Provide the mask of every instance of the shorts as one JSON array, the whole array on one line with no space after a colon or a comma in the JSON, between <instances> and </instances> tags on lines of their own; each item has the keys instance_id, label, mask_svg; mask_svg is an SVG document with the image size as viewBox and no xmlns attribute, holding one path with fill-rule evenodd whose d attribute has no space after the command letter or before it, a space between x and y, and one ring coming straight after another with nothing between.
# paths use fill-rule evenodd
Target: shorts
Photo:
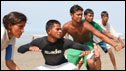
<instances>
[{"instance_id":1,"label":"shorts","mask_svg":"<svg viewBox=\"0 0 126 71\"><path fill-rule=\"evenodd\" d=\"M89 68L88 64L87 59L92 58L90 59L94 59L95 55L94 56L94 51L90 51L92 52L90 54L86 56L80 57L78 56L84 51L73 49L68 49L67 54L67 58L68 62L72 63L76 65L78 64L81 58L82 58L87 69L89 69Z\"/></svg>"},{"instance_id":2,"label":"shorts","mask_svg":"<svg viewBox=\"0 0 126 71\"><path fill-rule=\"evenodd\" d=\"M54 66L48 65L44 64L46 65L39 66L33 69L34 70L77 70L77 67L73 64L68 62L64 62L66 63L63 63L59 65Z\"/></svg>"},{"instance_id":3,"label":"shorts","mask_svg":"<svg viewBox=\"0 0 126 71\"><path fill-rule=\"evenodd\" d=\"M89 66L87 61L88 58L95 58L91 56L94 56L94 54L90 54L86 56L83 56L83 57L79 57L80 54L83 52L82 50L77 50L77 49L68 49L68 51L67 51L67 60L68 60L68 62L74 63L73 64L77 65L79 63L80 59L82 58L87 69L89 69ZM84 44L84 45L87 45L90 48L91 51L94 50L94 45L93 45L94 42L93 41L90 41ZM89 57L87 58L87 56ZM83 44L82 45L83 45Z\"/></svg>"},{"instance_id":4,"label":"shorts","mask_svg":"<svg viewBox=\"0 0 126 71\"><path fill-rule=\"evenodd\" d=\"M105 53L107 53L109 48L111 47L107 46L107 44L103 41L98 43L97 43L102 49Z\"/></svg>"},{"instance_id":5,"label":"shorts","mask_svg":"<svg viewBox=\"0 0 126 71\"><path fill-rule=\"evenodd\" d=\"M84 51L73 49L68 49L67 52L67 58L68 62L72 63L76 65L77 65L79 61L79 60L82 58L78 56Z\"/></svg>"}]
</instances>

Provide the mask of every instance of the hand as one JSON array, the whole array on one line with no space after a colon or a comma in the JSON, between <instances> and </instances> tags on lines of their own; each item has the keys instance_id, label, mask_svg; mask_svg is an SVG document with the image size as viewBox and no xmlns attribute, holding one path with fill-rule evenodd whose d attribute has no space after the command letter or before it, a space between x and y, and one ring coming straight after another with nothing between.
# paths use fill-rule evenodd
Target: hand
<instances>
[{"instance_id":1,"label":"hand","mask_svg":"<svg viewBox=\"0 0 126 71\"><path fill-rule=\"evenodd\" d=\"M119 41L119 39L115 37L112 39L113 41L118 43Z\"/></svg>"},{"instance_id":2,"label":"hand","mask_svg":"<svg viewBox=\"0 0 126 71\"><path fill-rule=\"evenodd\" d=\"M99 57L100 57L100 52L99 45L97 45L94 43L93 42L94 48L94 53L96 58Z\"/></svg>"},{"instance_id":3,"label":"hand","mask_svg":"<svg viewBox=\"0 0 126 71\"><path fill-rule=\"evenodd\" d=\"M117 45L114 47L116 51L120 51L121 50L121 46L119 45Z\"/></svg>"},{"instance_id":4,"label":"hand","mask_svg":"<svg viewBox=\"0 0 126 71\"><path fill-rule=\"evenodd\" d=\"M15 70L21 70L17 65Z\"/></svg>"},{"instance_id":5,"label":"hand","mask_svg":"<svg viewBox=\"0 0 126 71\"><path fill-rule=\"evenodd\" d=\"M34 46L33 46L28 49L31 51L42 51L38 48L40 47Z\"/></svg>"},{"instance_id":6,"label":"hand","mask_svg":"<svg viewBox=\"0 0 126 71\"><path fill-rule=\"evenodd\" d=\"M121 38L118 38L119 41L123 48L125 47L125 44Z\"/></svg>"},{"instance_id":7,"label":"hand","mask_svg":"<svg viewBox=\"0 0 126 71\"><path fill-rule=\"evenodd\" d=\"M118 44L114 47L116 51L119 51L123 48L125 47L123 46L119 43L116 43Z\"/></svg>"},{"instance_id":8,"label":"hand","mask_svg":"<svg viewBox=\"0 0 126 71\"><path fill-rule=\"evenodd\" d=\"M118 40L120 42L116 43L118 45L115 46L115 50L118 51L120 51L123 47L124 49L125 45L123 41L123 39L122 41L119 37Z\"/></svg>"},{"instance_id":9,"label":"hand","mask_svg":"<svg viewBox=\"0 0 126 71\"><path fill-rule=\"evenodd\" d=\"M92 52L88 50L83 52L79 55L81 57L87 55L91 53Z\"/></svg>"}]
</instances>

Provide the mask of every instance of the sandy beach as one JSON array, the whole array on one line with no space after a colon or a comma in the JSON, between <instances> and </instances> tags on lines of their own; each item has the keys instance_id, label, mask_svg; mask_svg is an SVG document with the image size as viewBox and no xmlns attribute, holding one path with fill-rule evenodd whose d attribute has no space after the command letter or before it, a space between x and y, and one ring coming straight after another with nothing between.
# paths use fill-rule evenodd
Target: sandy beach
<instances>
[{"instance_id":1,"label":"sandy beach","mask_svg":"<svg viewBox=\"0 0 126 71\"><path fill-rule=\"evenodd\" d=\"M29 52L31 51L24 53L26 54L21 54L17 52L17 49L18 47L15 48L14 56L14 60L17 65L20 66L21 69L24 70L30 70L36 67L44 64L44 62L43 55L39 52ZM121 51L117 52L112 48L113 51L116 59L117 65L117 69L120 70L125 70L125 49L124 47ZM109 55L104 53L102 49L100 47L101 58L102 66L102 70L114 70L113 66L110 60ZM8 69L5 65L5 59L4 61L5 57L5 50L1 51L1 70L8 70ZM81 69L82 70L86 70L86 69L83 65Z\"/></svg>"}]
</instances>

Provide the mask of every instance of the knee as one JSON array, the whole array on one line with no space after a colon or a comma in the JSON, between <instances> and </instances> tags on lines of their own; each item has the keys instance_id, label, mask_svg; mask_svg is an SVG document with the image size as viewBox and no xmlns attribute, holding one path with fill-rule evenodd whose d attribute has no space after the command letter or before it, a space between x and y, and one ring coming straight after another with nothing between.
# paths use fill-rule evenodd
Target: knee
<instances>
[{"instance_id":1,"label":"knee","mask_svg":"<svg viewBox=\"0 0 126 71\"><path fill-rule=\"evenodd\" d=\"M100 58L100 52L95 52L95 58Z\"/></svg>"},{"instance_id":2,"label":"knee","mask_svg":"<svg viewBox=\"0 0 126 71\"><path fill-rule=\"evenodd\" d=\"M83 60L81 60L80 59L79 64L83 64Z\"/></svg>"},{"instance_id":3,"label":"knee","mask_svg":"<svg viewBox=\"0 0 126 71\"><path fill-rule=\"evenodd\" d=\"M110 54L113 54L112 49L108 49L108 53Z\"/></svg>"},{"instance_id":4,"label":"knee","mask_svg":"<svg viewBox=\"0 0 126 71\"><path fill-rule=\"evenodd\" d=\"M91 59L86 60L88 61L88 64L93 64L95 62L93 61L95 60Z\"/></svg>"}]
</instances>

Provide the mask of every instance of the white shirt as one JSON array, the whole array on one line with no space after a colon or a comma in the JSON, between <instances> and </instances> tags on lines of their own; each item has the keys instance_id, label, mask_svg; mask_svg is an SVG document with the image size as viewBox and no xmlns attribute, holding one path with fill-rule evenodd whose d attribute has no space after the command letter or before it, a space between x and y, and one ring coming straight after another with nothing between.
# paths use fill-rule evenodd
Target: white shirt
<instances>
[{"instance_id":1,"label":"white shirt","mask_svg":"<svg viewBox=\"0 0 126 71\"><path fill-rule=\"evenodd\" d=\"M4 27L1 27L1 51L5 49L6 49L6 60L14 58L13 57L13 52L15 45L14 47L15 43L15 39L16 41L15 37L13 37L10 39L9 39L7 31ZM8 48L8 49L7 50L7 48Z\"/></svg>"},{"instance_id":2,"label":"white shirt","mask_svg":"<svg viewBox=\"0 0 126 71\"><path fill-rule=\"evenodd\" d=\"M108 32L116 37L118 37L118 33L116 33L116 32L111 25L110 23L109 25L108 21L105 27L102 23L102 20L98 20L100 21L96 21L102 28ZM102 40L96 36L94 34L93 36L93 40L97 43L101 42Z\"/></svg>"}]
</instances>

